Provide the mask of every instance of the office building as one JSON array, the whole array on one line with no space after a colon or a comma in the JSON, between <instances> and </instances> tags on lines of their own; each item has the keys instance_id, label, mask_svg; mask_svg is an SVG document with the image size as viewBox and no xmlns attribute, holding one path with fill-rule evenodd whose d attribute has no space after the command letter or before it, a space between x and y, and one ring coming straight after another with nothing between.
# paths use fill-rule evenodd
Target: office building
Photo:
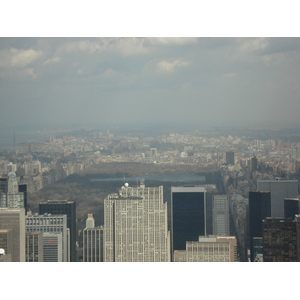
<instances>
[{"instance_id":1,"label":"office building","mask_svg":"<svg viewBox=\"0 0 300 300\"><path fill-rule=\"evenodd\" d=\"M230 151L228 152L226 152L226 164L229 165L234 165L234 152Z\"/></svg>"},{"instance_id":2,"label":"office building","mask_svg":"<svg viewBox=\"0 0 300 300\"><path fill-rule=\"evenodd\" d=\"M227 196L228 195L213 195L212 200L212 211L213 231L213 235L216 235L221 236L219 235L229 236L230 234L229 213L229 200Z\"/></svg>"},{"instance_id":3,"label":"office building","mask_svg":"<svg viewBox=\"0 0 300 300\"><path fill-rule=\"evenodd\" d=\"M26 232L42 232L44 237L44 233L50 233L53 235L57 234L61 237L55 239L59 243L54 247L61 247L61 249L57 249L58 252L61 253L61 258L59 254L59 261L67 262L70 261L69 231L67 227L67 215L53 215L44 213L46 214L42 215L35 214L32 216L31 214L27 214L26 219L25 217L26 223ZM43 245L44 253L44 259L47 259L47 255L45 255L46 248L53 244L49 243L51 244ZM45 241L45 239L42 240Z\"/></svg>"},{"instance_id":4,"label":"office building","mask_svg":"<svg viewBox=\"0 0 300 300\"><path fill-rule=\"evenodd\" d=\"M186 250L174 250L174 261L177 262L237 262L237 244L236 237L230 236L218 236L213 235L209 236L199 236L199 241L186 241Z\"/></svg>"},{"instance_id":5,"label":"office building","mask_svg":"<svg viewBox=\"0 0 300 300\"><path fill-rule=\"evenodd\" d=\"M206 191L205 187L190 187L184 186L182 187L171 187L171 221L172 253L173 255L174 250L185 250L187 240L188 241L198 241L198 237L206 235Z\"/></svg>"},{"instance_id":6,"label":"office building","mask_svg":"<svg viewBox=\"0 0 300 300\"><path fill-rule=\"evenodd\" d=\"M255 251L257 255L257 248L254 252L254 239L263 236L263 230L262 221L267 217L271 217L271 192L254 191L250 191L249 194L249 239L250 253L251 261L254 261L255 257L253 256Z\"/></svg>"},{"instance_id":7,"label":"office building","mask_svg":"<svg viewBox=\"0 0 300 300\"><path fill-rule=\"evenodd\" d=\"M299 198L285 198L284 201L284 218L292 218L294 219L296 215L300 213L300 202Z\"/></svg>"},{"instance_id":8,"label":"office building","mask_svg":"<svg viewBox=\"0 0 300 300\"><path fill-rule=\"evenodd\" d=\"M110 194L104 201L104 241L105 245L104 252L104 261L109 262L166 262L170 261L170 235L168 230L167 215L167 203L163 203L163 187L146 187L142 184L138 187L131 187L127 184L121 188L118 194Z\"/></svg>"},{"instance_id":9,"label":"office building","mask_svg":"<svg viewBox=\"0 0 300 300\"><path fill-rule=\"evenodd\" d=\"M263 262L297 262L297 222L295 219L273 218L266 218L263 222Z\"/></svg>"},{"instance_id":10,"label":"office building","mask_svg":"<svg viewBox=\"0 0 300 300\"><path fill-rule=\"evenodd\" d=\"M251 158L251 169L250 167L251 171L252 172L253 172L257 171L258 165L258 161L256 157L257 156L255 156Z\"/></svg>"},{"instance_id":11,"label":"office building","mask_svg":"<svg viewBox=\"0 0 300 300\"><path fill-rule=\"evenodd\" d=\"M17 178L15 173L14 172L10 172L7 179L5 178L1 180L1 188L0 203L0 207L3 208L25 208L24 197L24 193L19 191L19 186Z\"/></svg>"},{"instance_id":12,"label":"office building","mask_svg":"<svg viewBox=\"0 0 300 300\"><path fill-rule=\"evenodd\" d=\"M7 254L11 254L11 258L12 262L25 262L25 212L24 208L0 208L0 230L12 230L12 234L10 236L12 236L12 250L3 248ZM9 233L7 237L9 238Z\"/></svg>"},{"instance_id":13,"label":"office building","mask_svg":"<svg viewBox=\"0 0 300 300\"><path fill-rule=\"evenodd\" d=\"M46 262L64 262L63 258L63 254L62 250L63 246L62 247L63 240L62 233L56 233L44 232L43 235L43 261Z\"/></svg>"},{"instance_id":14,"label":"office building","mask_svg":"<svg viewBox=\"0 0 300 300\"><path fill-rule=\"evenodd\" d=\"M90 228L85 228L82 233L83 239L83 262L103 262L104 260L104 247L103 236L104 228L102 227L88 227Z\"/></svg>"},{"instance_id":15,"label":"office building","mask_svg":"<svg viewBox=\"0 0 300 300\"><path fill-rule=\"evenodd\" d=\"M61 215L67 215L67 226L70 230L70 261L73 262L77 261L76 246L76 202L72 201L62 200L48 200L48 201L40 203L39 206L39 214L42 215L46 213L48 214Z\"/></svg>"},{"instance_id":16,"label":"office building","mask_svg":"<svg viewBox=\"0 0 300 300\"><path fill-rule=\"evenodd\" d=\"M26 262L43 262L43 233L41 232L26 232Z\"/></svg>"},{"instance_id":17,"label":"office building","mask_svg":"<svg viewBox=\"0 0 300 300\"><path fill-rule=\"evenodd\" d=\"M257 180L257 191L267 191L271 193L271 217L284 217L284 198L298 198L298 180Z\"/></svg>"}]
</instances>

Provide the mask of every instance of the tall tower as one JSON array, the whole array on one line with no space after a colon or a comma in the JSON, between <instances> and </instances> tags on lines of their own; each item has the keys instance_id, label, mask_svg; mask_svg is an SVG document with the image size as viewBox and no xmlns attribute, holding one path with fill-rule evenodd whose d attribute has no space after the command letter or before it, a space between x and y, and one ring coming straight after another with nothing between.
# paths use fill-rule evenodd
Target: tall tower
<instances>
[{"instance_id":1,"label":"tall tower","mask_svg":"<svg viewBox=\"0 0 300 300\"><path fill-rule=\"evenodd\" d=\"M295 218L295 215L298 215L300 212L300 202L299 198L285 198L284 201L284 218Z\"/></svg>"},{"instance_id":2,"label":"tall tower","mask_svg":"<svg viewBox=\"0 0 300 300\"><path fill-rule=\"evenodd\" d=\"M199 236L203 236L206 235L206 191L205 187L188 187L185 186L181 187L171 187L171 232L172 240L171 255L176 250L185 250L186 245L186 241L197 241Z\"/></svg>"},{"instance_id":3,"label":"tall tower","mask_svg":"<svg viewBox=\"0 0 300 300\"><path fill-rule=\"evenodd\" d=\"M17 178L15 173L14 172L10 172L7 179L2 179L1 182L2 182L1 191L0 207L5 208L5 207L10 208L25 208L24 193L19 191L19 186Z\"/></svg>"},{"instance_id":4,"label":"tall tower","mask_svg":"<svg viewBox=\"0 0 300 300\"><path fill-rule=\"evenodd\" d=\"M46 213L48 214L63 215L67 215L67 226L70 230L70 258L71 262L75 262L77 260L76 247L76 202L72 201L62 200L48 200L45 202L43 202L39 204L39 214L42 215Z\"/></svg>"},{"instance_id":5,"label":"tall tower","mask_svg":"<svg viewBox=\"0 0 300 300\"><path fill-rule=\"evenodd\" d=\"M230 152L226 152L226 164L229 165L234 165L234 152L232 151L228 151Z\"/></svg>"},{"instance_id":6,"label":"tall tower","mask_svg":"<svg viewBox=\"0 0 300 300\"><path fill-rule=\"evenodd\" d=\"M255 257L254 256L254 252L255 238L262 237L263 233L262 221L267 217L271 217L271 196L270 192L254 191L250 191L249 194L249 241L250 249L251 261L254 261Z\"/></svg>"},{"instance_id":7,"label":"tall tower","mask_svg":"<svg viewBox=\"0 0 300 300\"><path fill-rule=\"evenodd\" d=\"M104 257L104 261L129 262L166 262L170 261L170 237L168 229L167 214L167 203L163 203L163 186L155 187L146 187L142 185L139 187L130 187L126 184L121 189L118 194L109 195L104 201L104 240L105 246Z\"/></svg>"}]
</instances>

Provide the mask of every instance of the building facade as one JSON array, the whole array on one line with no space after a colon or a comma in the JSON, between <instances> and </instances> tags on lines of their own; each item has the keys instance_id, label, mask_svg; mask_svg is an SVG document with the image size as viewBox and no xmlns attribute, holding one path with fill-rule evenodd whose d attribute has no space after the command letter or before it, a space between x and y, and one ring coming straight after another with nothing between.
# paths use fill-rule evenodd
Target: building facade
<instances>
[{"instance_id":1,"label":"building facade","mask_svg":"<svg viewBox=\"0 0 300 300\"><path fill-rule=\"evenodd\" d=\"M229 200L227 195L213 195L212 200L212 211L213 231L213 235L219 235L230 236L230 232L229 213Z\"/></svg>"},{"instance_id":2,"label":"building facade","mask_svg":"<svg viewBox=\"0 0 300 300\"><path fill-rule=\"evenodd\" d=\"M230 236L213 236L200 236L198 241L190 241L186 242L186 250L174 250L174 261L177 262L237 262L237 244L236 237Z\"/></svg>"},{"instance_id":3,"label":"building facade","mask_svg":"<svg viewBox=\"0 0 300 300\"><path fill-rule=\"evenodd\" d=\"M30 213L26 217L26 232L42 232L44 237L45 233L51 233L52 236L59 235L62 237L55 238L59 244L60 249L56 250L62 255L57 257L59 257L59 261L66 262L70 261L70 252L69 235L69 231L67 227L67 215L53 215L44 213L46 214L42 215L34 214L33 217ZM46 258L47 260L47 255L45 254L47 246L48 248L53 244L49 243L51 244L43 245L44 253L44 262Z\"/></svg>"},{"instance_id":4,"label":"building facade","mask_svg":"<svg viewBox=\"0 0 300 300\"><path fill-rule=\"evenodd\" d=\"M295 219L273 218L266 218L263 222L263 262L298 262L297 253L297 223Z\"/></svg>"},{"instance_id":5,"label":"building facade","mask_svg":"<svg viewBox=\"0 0 300 300\"><path fill-rule=\"evenodd\" d=\"M26 262L43 262L43 233L41 232L26 232Z\"/></svg>"},{"instance_id":6,"label":"building facade","mask_svg":"<svg viewBox=\"0 0 300 300\"><path fill-rule=\"evenodd\" d=\"M7 249L4 249L6 253L11 255L12 262L25 262L25 208L0 208L0 230L12 230L12 244L13 248L11 253L8 252Z\"/></svg>"},{"instance_id":7,"label":"building facade","mask_svg":"<svg viewBox=\"0 0 300 300\"><path fill-rule=\"evenodd\" d=\"M109 262L165 262L170 261L170 235L168 230L167 215L167 203L163 203L163 186L155 187L145 187L143 184L138 187L130 187L126 184L121 189L118 194L110 194L104 201L104 261Z\"/></svg>"},{"instance_id":8,"label":"building facade","mask_svg":"<svg viewBox=\"0 0 300 300\"><path fill-rule=\"evenodd\" d=\"M76 244L76 202L72 201L62 200L48 200L48 201L40 203L39 206L39 214L42 215L46 213L48 214L59 215L67 215L67 228L69 228L70 232L70 261L73 262L77 261Z\"/></svg>"},{"instance_id":9,"label":"building facade","mask_svg":"<svg viewBox=\"0 0 300 300\"><path fill-rule=\"evenodd\" d=\"M206 191L205 187L187 187L171 187L171 230L172 244L171 251L172 255L175 250L185 250L187 240L188 241L198 241L198 237L206 235Z\"/></svg>"},{"instance_id":10,"label":"building facade","mask_svg":"<svg viewBox=\"0 0 300 300\"><path fill-rule=\"evenodd\" d=\"M254 250L254 239L263 236L263 225L262 221L267 217L271 217L271 196L270 192L250 191L249 194L249 233L249 239L250 253L251 261L254 261L255 257L254 256L254 251L257 254L258 249Z\"/></svg>"}]
</instances>

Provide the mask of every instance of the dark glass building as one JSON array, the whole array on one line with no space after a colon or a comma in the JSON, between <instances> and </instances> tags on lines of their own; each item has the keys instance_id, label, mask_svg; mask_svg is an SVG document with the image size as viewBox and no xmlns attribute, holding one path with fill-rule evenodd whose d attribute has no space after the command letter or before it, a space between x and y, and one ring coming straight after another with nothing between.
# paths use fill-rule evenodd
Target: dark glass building
<instances>
[{"instance_id":1,"label":"dark glass building","mask_svg":"<svg viewBox=\"0 0 300 300\"><path fill-rule=\"evenodd\" d=\"M250 253L251 261L254 261L255 257L254 256L254 238L261 237L263 236L262 220L266 218L271 216L271 192L254 191L250 191L249 194L249 239Z\"/></svg>"},{"instance_id":2,"label":"dark glass building","mask_svg":"<svg viewBox=\"0 0 300 300\"><path fill-rule=\"evenodd\" d=\"M295 218L295 215L300 213L299 208L299 199L297 198L285 198L284 201L284 217L287 218Z\"/></svg>"},{"instance_id":3,"label":"dark glass building","mask_svg":"<svg viewBox=\"0 0 300 300\"><path fill-rule=\"evenodd\" d=\"M186 241L198 241L199 236L206 236L206 192L205 187L171 187L171 235L172 239L171 244L171 255L173 256L174 250L186 250Z\"/></svg>"},{"instance_id":4,"label":"dark glass building","mask_svg":"<svg viewBox=\"0 0 300 300\"><path fill-rule=\"evenodd\" d=\"M294 219L276 218L266 218L263 222L263 262L297 262L297 223Z\"/></svg>"},{"instance_id":5,"label":"dark glass building","mask_svg":"<svg viewBox=\"0 0 300 300\"><path fill-rule=\"evenodd\" d=\"M77 258L76 251L76 202L72 201L62 200L48 200L48 201L40 203L39 206L39 214L42 215L46 213L62 215L67 215L67 226L70 230L70 261L73 262L77 261L76 256Z\"/></svg>"}]
</instances>

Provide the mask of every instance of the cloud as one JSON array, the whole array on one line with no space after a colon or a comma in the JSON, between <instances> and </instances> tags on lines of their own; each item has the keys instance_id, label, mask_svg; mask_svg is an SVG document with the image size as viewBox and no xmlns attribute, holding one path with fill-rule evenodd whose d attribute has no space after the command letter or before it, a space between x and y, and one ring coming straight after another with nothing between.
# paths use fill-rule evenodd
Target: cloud
<instances>
[{"instance_id":1,"label":"cloud","mask_svg":"<svg viewBox=\"0 0 300 300\"><path fill-rule=\"evenodd\" d=\"M168 73L173 72L179 68L185 67L189 66L189 62L185 61L181 59L175 59L177 60L169 61L165 60L161 60L156 63L157 70L161 72L165 72Z\"/></svg>"},{"instance_id":2,"label":"cloud","mask_svg":"<svg viewBox=\"0 0 300 300\"><path fill-rule=\"evenodd\" d=\"M32 64L41 58L43 54L42 51L38 51L31 49L27 49L27 50L11 48L9 49L5 49L0 51L0 68L4 68L9 69L9 68L18 69L26 67Z\"/></svg>"}]
</instances>

